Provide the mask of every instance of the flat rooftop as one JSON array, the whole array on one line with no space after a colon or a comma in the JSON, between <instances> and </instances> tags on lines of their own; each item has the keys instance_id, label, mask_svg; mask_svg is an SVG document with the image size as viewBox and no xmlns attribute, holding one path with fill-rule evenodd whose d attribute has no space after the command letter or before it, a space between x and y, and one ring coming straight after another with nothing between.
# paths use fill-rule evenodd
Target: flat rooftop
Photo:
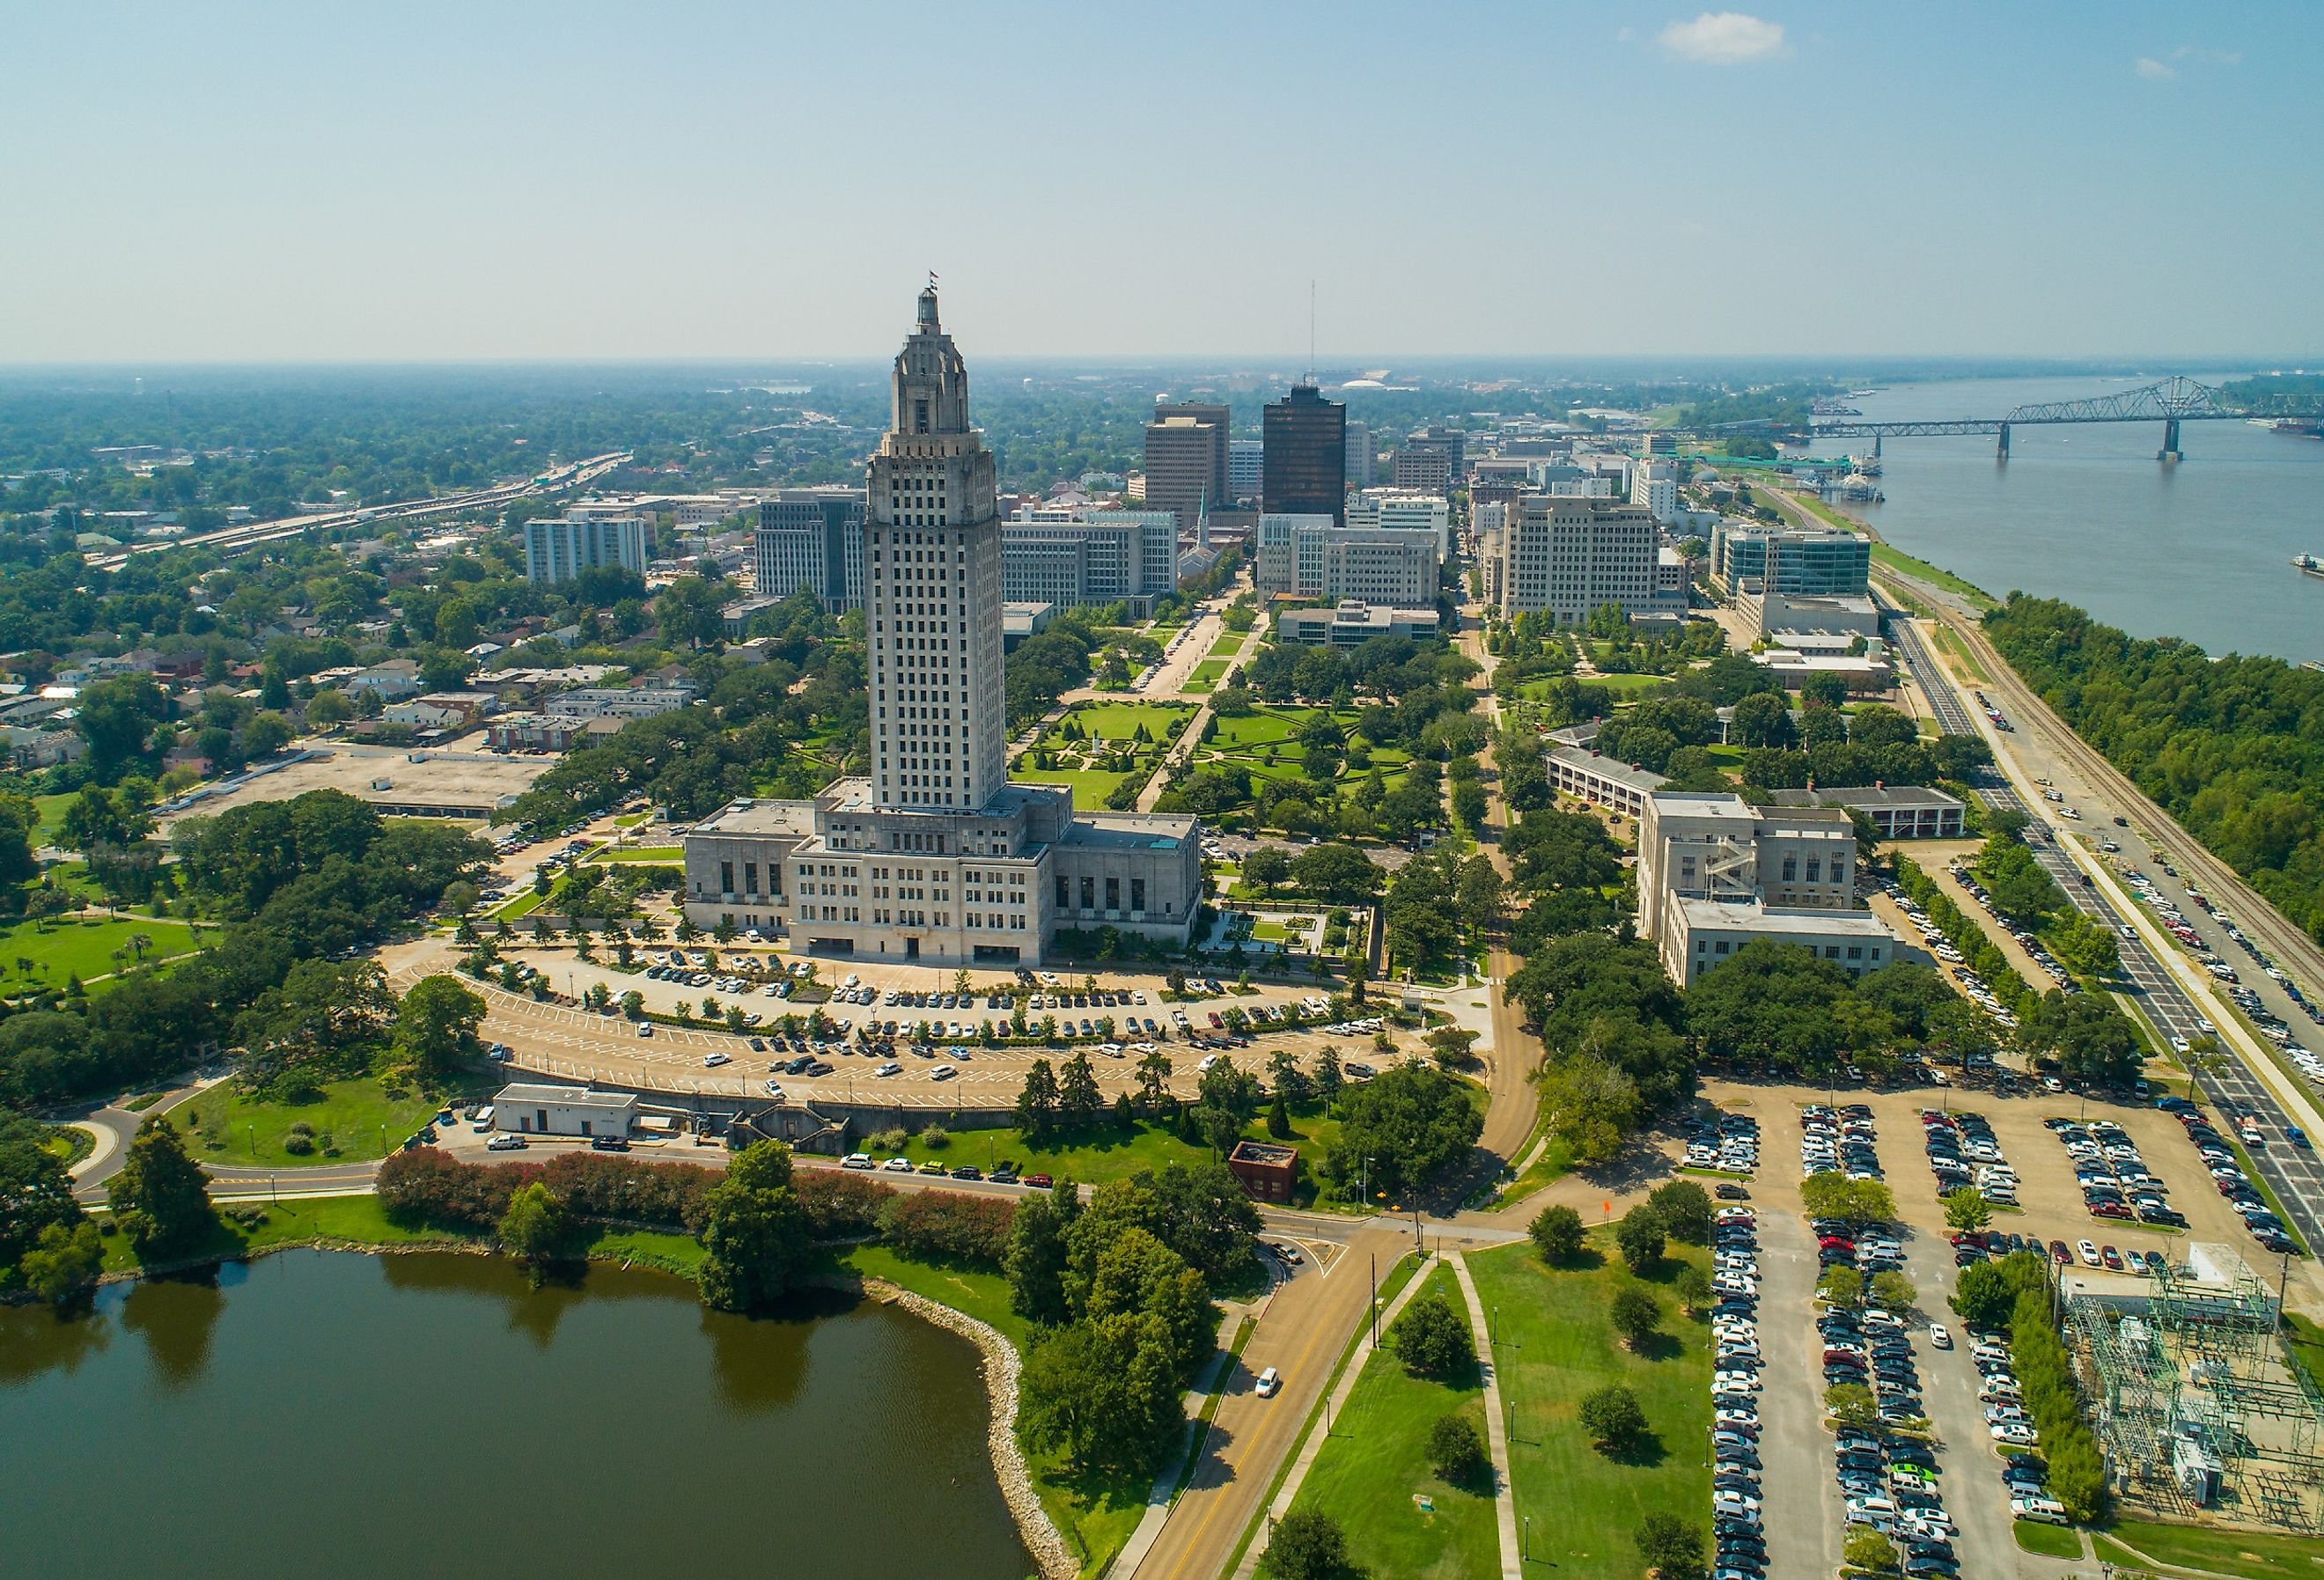
<instances>
[{"instance_id":1,"label":"flat rooftop","mask_svg":"<svg viewBox=\"0 0 2324 1580\"><path fill-rule=\"evenodd\" d=\"M494 1096L494 1104L576 1104L605 1107L623 1107L634 1105L638 1099L632 1093L597 1090L586 1087L531 1084L512 1084L501 1089Z\"/></svg>"},{"instance_id":2,"label":"flat rooftop","mask_svg":"<svg viewBox=\"0 0 2324 1580\"><path fill-rule=\"evenodd\" d=\"M1626 762L1618 758L1572 748L1558 748L1546 753L1550 760L1566 764L1578 771L1627 786L1642 793L1652 793L1667 782L1666 776Z\"/></svg>"},{"instance_id":3,"label":"flat rooftop","mask_svg":"<svg viewBox=\"0 0 2324 1580\"><path fill-rule=\"evenodd\" d=\"M1836 934L1888 940L1895 936L1875 914L1865 910L1821 910L1768 907L1757 902L1723 902L1702 899L1679 898L1674 902L1690 928L1706 930L1744 930L1772 936L1827 937Z\"/></svg>"},{"instance_id":4,"label":"flat rooftop","mask_svg":"<svg viewBox=\"0 0 2324 1580\"><path fill-rule=\"evenodd\" d=\"M290 799L318 789L337 790L378 807L385 816L413 811L484 819L529 788L558 761L545 756L507 755L474 750L372 746L338 742L308 746L303 756L273 768L263 763L230 781L197 789L161 815L163 822L187 815L212 816L236 806Z\"/></svg>"},{"instance_id":5,"label":"flat rooftop","mask_svg":"<svg viewBox=\"0 0 2324 1580\"><path fill-rule=\"evenodd\" d=\"M731 803L706 820L695 824L689 832L734 836L755 835L812 835L815 830L816 803L812 800L762 799L750 799Z\"/></svg>"},{"instance_id":6,"label":"flat rooftop","mask_svg":"<svg viewBox=\"0 0 2324 1580\"><path fill-rule=\"evenodd\" d=\"M1911 786L1874 786L1775 790L1775 802L1788 808L1836 807L1877 808L1893 809L1959 808L1963 805L1958 798L1935 788Z\"/></svg>"}]
</instances>

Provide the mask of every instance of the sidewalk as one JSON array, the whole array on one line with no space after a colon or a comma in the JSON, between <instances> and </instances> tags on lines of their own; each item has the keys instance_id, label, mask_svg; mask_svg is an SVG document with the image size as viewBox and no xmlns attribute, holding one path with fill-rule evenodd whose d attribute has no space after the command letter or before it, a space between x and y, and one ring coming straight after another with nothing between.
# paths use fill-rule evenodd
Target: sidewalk
<instances>
[{"instance_id":1,"label":"sidewalk","mask_svg":"<svg viewBox=\"0 0 2324 1580\"><path fill-rule=\"evenodd\" d=\"M1463 1295L1476 1346L1483 1389L1489 1446L1495 1481L1495 1501L1502 1580L1522 1580L1522 1566L1508 1459L1507 1428L1489 1334L1482 1306L1462 1252L1454 1251L1447 1258Z\"/></svg>"},{"instance_id":2,"label":"sidewalk","mask_svg":"<svg viewBox=\"0 0 2324 1580\"><path fill-rule=\"evenodd\" d=\"M1320 1419L1310 1422L1276 1497L1267 1506L1259 1529L1255 1532L1231 1580L1251 1580L1267 1544L1273 1523L1287 1514L1328 1434L1327 1423L1342 1410L1375 1347L1369 1329L1362 1333L1325 1402L1324 1412ZM1425 1259L1379 1318L1378 1331L1384 1337L1409 1301L1426 1282L1439 1258L1433 1254Z\"/></svg>"}]
</instances>

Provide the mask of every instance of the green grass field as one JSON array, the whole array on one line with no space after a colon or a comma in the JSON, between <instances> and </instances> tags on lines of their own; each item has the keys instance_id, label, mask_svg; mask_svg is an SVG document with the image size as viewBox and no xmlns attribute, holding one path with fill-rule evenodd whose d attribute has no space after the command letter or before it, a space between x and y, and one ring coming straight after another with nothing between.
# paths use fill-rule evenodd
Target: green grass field
<instances>
[{"instance_id":1,"label":"green grass field","mask_svg":"<svg viewBox=\"0 0 2324 1580\"><path fill-rule=\"evenodd\" d=\"M1240 651L1247 641L1248 633L1226 633L1219 637L1208 651L1208 656L1214 658L1231 658Z\"/></svg>"},{"instance_id":2,"label":"green grass field","mask_svg":"<svg viewBox=\"0 0 2324 1580\"><path fill-rule=\"evenodd\" d=\"M2077 1560L2083 1556L2080 1534L2072 1528L2020 1520L2013 1521L2015 1542L2024 1550L2049 1557Z\"/></svg>"},{"instance_id":3,"label":"green grass field","mask_svg":"<svg viewBox=\"0 0 2324 1580\"><path fill-rule=\"evenodd\" d=\"M1130 742L1142 724L1156 745L1165 744L1194 710L1190 705L1166 703L1098 703L1075 706L1067 715L1091 737L1120 742ZM1061 744L1054 724L1041 739L1041 744Z\"/></svg>"},{"instance_id":4,"label":"green grass field","mask_svg":"<svg viewBox=\"0 0 2324 1580\"><path fill-rule=\"evenodd\" d=\"M595 862L677 864L683 861L683 847L676 845L663 846L629 846L609 847L594 853L589 859Z\"/></svg>"},{"instance_id":5,"label":"green grass field","mask_svg":"<svg viewBox=\"0 0 2324 1580\"><path fill-rule=\"evenodd\" d=\"M90 1154L95 1149L96 1140L88 1131L62 1124L47 1127L40 1142L43 1150L69 1167Z\"/></svg>"},{"instance_id":6,"label":"green grass field","mask_svg":"<svg viewBox=\"0 0 2324 1580\"><path fill-rule=\"evenodd\" d=\"M140 934L152 941L144 956L148 962L189 952L195 946L193 929L180 921L138 919L108 919L97 917L86 920L57 919L48 923L45 931L28 919L0 930L0 976L11 992L36 984L51 988L63 989L70 976L78 975L85 981L122 969L112 957L114 950L126 948L128 939ZM19 962L31 961L29 973Z\"/></svg>"},{"instance_id":7,"label":"green grass field","mask_svg":"<svg viewBox=\"0 0 2324 1580\"><path fill-rule=\"evenodd\" d=\"M1434 1475L1428 1464L1427 1434L1439 1418L1458 1412L1485 1431L1481 1389L1473 1378L1458 1387L1410 1375L1390 1348L1384 1347L1371 1355L1301 1488L1295 1509L1321 1511L1337 1520L1346 1533L1352 1559L1375 1574L1425 1580L1459 1580L1496 1573L1499 1564L1491 1492L1453 1486ZM1428 1292L1441 1292L1465 1316L1466 1308L1451 1269L1440 1267L1430 1276Z\"/></svg>"},{"instance_id":8,"label":"green grass field","mask_svg":"<svg viewBox=\"0 0 2324 1580\"><path fill-rule=\"evenodd\" d=\"M2264 1534L2198 1527L2123 1521L2093 1539L2099 1557L2141 1568L2146 1566L2134 1552L2156 1562L2258 1580L2324 1572L2324 1538L2305 1536Z\"/></svg>"},{"instance_id":9,"label":"green grass field","mask_svg":"<svg viewBox=\"0 0 2324 1580\"><path fill-rule=\"evenodd\" d=\"M1665 689L1675 684L1671 678L1655 675L1623 673L1603 673L1583 679L1582 684L1604 687L1613 692L1618 702L1636 701L1647 695Z\"/></svg>"},{"instance_id":10,"label":"green grass field","mask_svg":"<svg viewBox=\"0 0 2324 1580\"><path fill-rule=\"evenodd\" d=\"M1012 769L1010 776L1012 782L1068 785L1073 789L1075 808L1103 809L1113 790L1125 780L1135 777L1143 780L1148 770L1134 775L1095 770L1056 769L1045 771L1026 767Z\"/></svg>"},{"instance_id":11,"label":"green grass field","mask_svg":"<svg viewBox=\"0 0 2324 1580\"><path fill-rule=\"evenodd\" d=\"M1212 689L1231 667L1228 661L1217 659L1206 659L1195 666L1183 685L1183 689L1189 691L1201 691Z\"/></svg>"},{"instance_id":12,"label":"green grass field","mask_svg":"<svg viewBox=\"0 0 2324 1580\"><path fill-rule=\"evenodd\" d=\"M1709 1522L1710 1353L1706 1330L1680 1313L1667 1289L1675 1261L1646 1285L1665 1306L1664 1349L1638 1356L1620 1348L1606 1317L1611 1294L1629 1280L1602 1232L1591 1237L1607 1260L1593 1268L1550 1269L1524 1243L1468 1256L1482 1304L1498 1311L1498 1368L1508 1422L1512 1479L1517 1515L1532 1519L1531 1547L1536 1564L1569 1580L1635 1580L1642 1568L1632 1537L1638 1521L1651 1510L1676 1511ZM1636 1392L1650 1425L1647 1445L1618 1460L1594 1450L1574 1418L1582 1396L1608 1383L1621 1383ZM1689 1260L1706 1261L1699 1250L1674 1247Z\"/></svg>"},{"instance_id":13,"label":"green grass field","mask_svg":"<svg viewBox=\"0 0 2324 1580\"><path fill-rule=\"evenodd\" d=\"M436 1104L413 1093L392 1099L380 1079L369 1076L328 1084L319 1100L303 1104L264 1102L245 1097L230 1082L213 1086L173 1113L182 1124L189 1120L199 1136L193 1148L197 1157L224 1166L293 1169L377 1159L396 1146L438 1110ZM302 1157L285 1151L282 1145L292 1123L306 1123L316 1135L331 1134L340 1155L327 1158L320 1149Z\"/></svg>"},{"instance_id":14,"label":"green grass field","mask_svg":"<svg viewBox=\"0 0 2324 1580\"><path fill-rule=\"evenodd\" d=\"M881 1158L900 1154L918 1163L938 1161L952 1169L969 1164L987 1170L1001 1160L1015 1160L1022 1173L1043 1172L1090 1185L1129 1177L1142 1170L1156 1170L1172 1162L1189 1162L1211 1157L1208 1147L1184 1142L1169 1131L1143 1122L1126 1132L1106 1123L1092 1132L1054 1136L1034 1145L1015 1127L949 1132L945 1146L934 1149L917 1134L895 1153L881 1151ZM1317 1104L1292 1114L1290 1144L1301 1149L1305 1176L1312 1173L1325 1148L1339 1135L1339 1120L1323 1115ZM1263 1118L1245 1128L1247 1137L1267 1140Z\"/></svg>"}]
</instances>

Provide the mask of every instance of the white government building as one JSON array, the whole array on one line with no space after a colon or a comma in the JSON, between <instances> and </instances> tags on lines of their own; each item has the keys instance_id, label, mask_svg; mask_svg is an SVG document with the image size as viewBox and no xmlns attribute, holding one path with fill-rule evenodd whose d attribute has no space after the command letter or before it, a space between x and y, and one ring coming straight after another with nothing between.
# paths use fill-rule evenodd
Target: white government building
<instances>
[{"instance_id":1,"label":"white government building","mask_svg":"<svg viewBox=\"0 0 2324 1580\"><path fill-rule=\"evenodd\" d=\"M838 780L811 801L738 800L684 835L687 914L699 926L734 923L783 935L809 955L940 966L1031 964L1041 959L1056 929L1108 928L1182 947L1189 939L1201 898L1199 821L1189 816L1074 813L1069 787L1008 781L1003 675L1003 527L997 512L994 460L968 420L965 365L938 321L934 286L919 294L917 325L893 365L891 428L870 463L863 567L872 743L869 775Z\"/></svg>"},{"instance_id":2,"label":"white government building","mask_svg":"<svg viewBox=\"0 0 2324 1580\"><path fill-rule=\"evenodd\" d=\"M1856 844L1852 819L1839 807L1775 810L1752 807L1736 794L1651 791L1644 797L1638 850L1639 936L1655 941L1666 973L1682 985L1692 982L1756 938L1801 945L1854 975L1887 966L1896 958L1896 938L1877 917L1856 907L1853 880Z\"/></svg>"}]
</instances>

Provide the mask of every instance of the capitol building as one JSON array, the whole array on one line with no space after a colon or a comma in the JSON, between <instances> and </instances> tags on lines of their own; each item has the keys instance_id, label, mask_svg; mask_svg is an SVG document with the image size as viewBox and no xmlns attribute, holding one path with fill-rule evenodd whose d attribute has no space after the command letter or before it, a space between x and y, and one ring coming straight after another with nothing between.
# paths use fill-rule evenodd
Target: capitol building
<instances>
[{"instance_id":1,"label":"capitol building","mask_svg":"<svg viewBox=\"0 0 2324 1580\"><path fill-rule=\"evenodd\" d=\"M968 420L966 366L939 321L934 284L919 294L916 325L893 365L891 424L869 465L862 558L870 716L870 773L837 781L811 800L739 799L684 834L687 916L699 927L733 923L785 938L797 951L820 956L945 966L1037 965L1057 930L1108 928L1181 947L1189 941L1201 899L1200 826L1193 816L1074 812L1070 787L1009 782L1002 626L1002 538L993 457Z\"/></svg>"}]
</instances>

